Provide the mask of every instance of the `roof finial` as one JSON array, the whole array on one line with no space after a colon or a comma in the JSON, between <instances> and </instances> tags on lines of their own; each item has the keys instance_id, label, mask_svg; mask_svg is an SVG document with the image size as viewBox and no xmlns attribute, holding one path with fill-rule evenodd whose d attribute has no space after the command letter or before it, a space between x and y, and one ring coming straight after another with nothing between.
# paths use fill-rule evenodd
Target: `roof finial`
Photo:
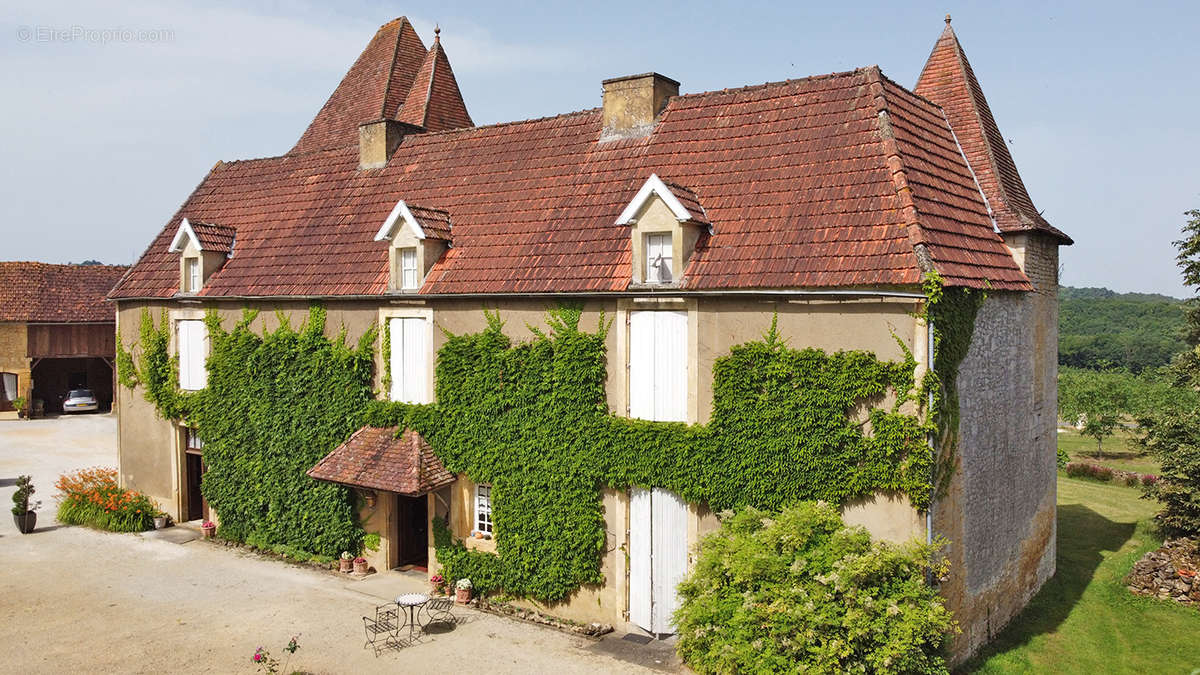
<instances>
[{"instance_id":1,"label":"roof finial","mask_svg":"<svg viewBox=\"0 0 1200 675\"><path fill-rule=\"evenodd\" d=\"M951 16L948 12L945 17L945 23L948 25L952 24L951 23Z\"/></svg>"},{"instance_id":2,"label":"roof finial","mask_svg":"<svg viewBox=\"0 0 1200 675\"><path fill-rule=\"evenodd\" d=\"M435 31L434 29L435 37L435 42L439 42L440 40L440 25L436 24L435 25Z\"/></svg>"}]
</instances>

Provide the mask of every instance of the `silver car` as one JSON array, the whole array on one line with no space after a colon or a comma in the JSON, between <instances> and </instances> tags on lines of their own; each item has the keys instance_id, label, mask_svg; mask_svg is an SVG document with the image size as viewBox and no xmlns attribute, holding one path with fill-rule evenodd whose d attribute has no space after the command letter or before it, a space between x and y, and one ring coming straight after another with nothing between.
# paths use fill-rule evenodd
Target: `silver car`
<instances>
[{"instance_id":1,"label":"silver car","mask_svg":"<svg viewBox=\"0 0 1200 675\"><path fill-rule=\"evenodd\" d=\"M75 390L70 390L67 396L63 402L63 413L98 411L98 402L93 392L88 389L77 389Z\"/></svg>"}]
</instances>

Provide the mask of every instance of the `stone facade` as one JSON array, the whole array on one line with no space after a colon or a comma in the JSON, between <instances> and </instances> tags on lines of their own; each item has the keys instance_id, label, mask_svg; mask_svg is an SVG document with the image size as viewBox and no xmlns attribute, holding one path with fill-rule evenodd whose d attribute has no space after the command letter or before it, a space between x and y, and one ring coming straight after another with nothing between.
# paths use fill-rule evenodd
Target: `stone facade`
<instances>
[{"instance_id":1,"label":"stone facade","mask_svg":"<svg viewBox=\"0 0 1200 675\"><path fill-rule=\"evenodd\" d=\"M17 375L18 385L18 396L29 399L31 395L31 360L27 355L27 325L22 322L0 322L0 373L11 373ZM16 410L0 412L0 419L9 418L16 418Z\"/></svg>"}]
</instances>

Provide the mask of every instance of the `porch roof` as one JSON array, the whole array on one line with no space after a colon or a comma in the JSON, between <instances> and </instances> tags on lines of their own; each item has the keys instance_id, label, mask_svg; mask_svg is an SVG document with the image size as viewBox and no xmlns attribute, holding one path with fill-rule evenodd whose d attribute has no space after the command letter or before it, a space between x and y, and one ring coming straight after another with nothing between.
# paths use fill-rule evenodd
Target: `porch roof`
<instances>
[{"instance_id":1,"label":"porch roof","mask_svg":"<svg viewBox=\"0 0 1200 675\"><path fill-rule=\"evenodd\" d=\"M407 429L398 435L398 427L379 427L363 426L306 473L315 479L357 487L387 491L409 496L419 496L455 482L455 476L448 471L432 451L427 442L417 432Z\"/></svg>"}]
</instances>

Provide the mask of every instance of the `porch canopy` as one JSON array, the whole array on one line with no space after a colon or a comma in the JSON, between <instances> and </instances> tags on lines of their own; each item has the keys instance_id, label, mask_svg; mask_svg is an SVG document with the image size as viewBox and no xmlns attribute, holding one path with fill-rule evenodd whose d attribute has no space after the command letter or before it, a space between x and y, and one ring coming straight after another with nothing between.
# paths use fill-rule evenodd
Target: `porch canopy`
<instances>
[{"instance_id":1,"label":"porch canopy","mask_svg":"<svg viewBox=\"0 0 1200 675\"><path fill-rule=\"evenodd\" d=\"M317 463L307 474L314 479L342 484L354 487L392 492L411 497L418 497L453 483L457 479L443 465L423 438L414 431L407 429L398 435L398 427L378 427L364 426Z\"/></svg>"}]
</instances>

